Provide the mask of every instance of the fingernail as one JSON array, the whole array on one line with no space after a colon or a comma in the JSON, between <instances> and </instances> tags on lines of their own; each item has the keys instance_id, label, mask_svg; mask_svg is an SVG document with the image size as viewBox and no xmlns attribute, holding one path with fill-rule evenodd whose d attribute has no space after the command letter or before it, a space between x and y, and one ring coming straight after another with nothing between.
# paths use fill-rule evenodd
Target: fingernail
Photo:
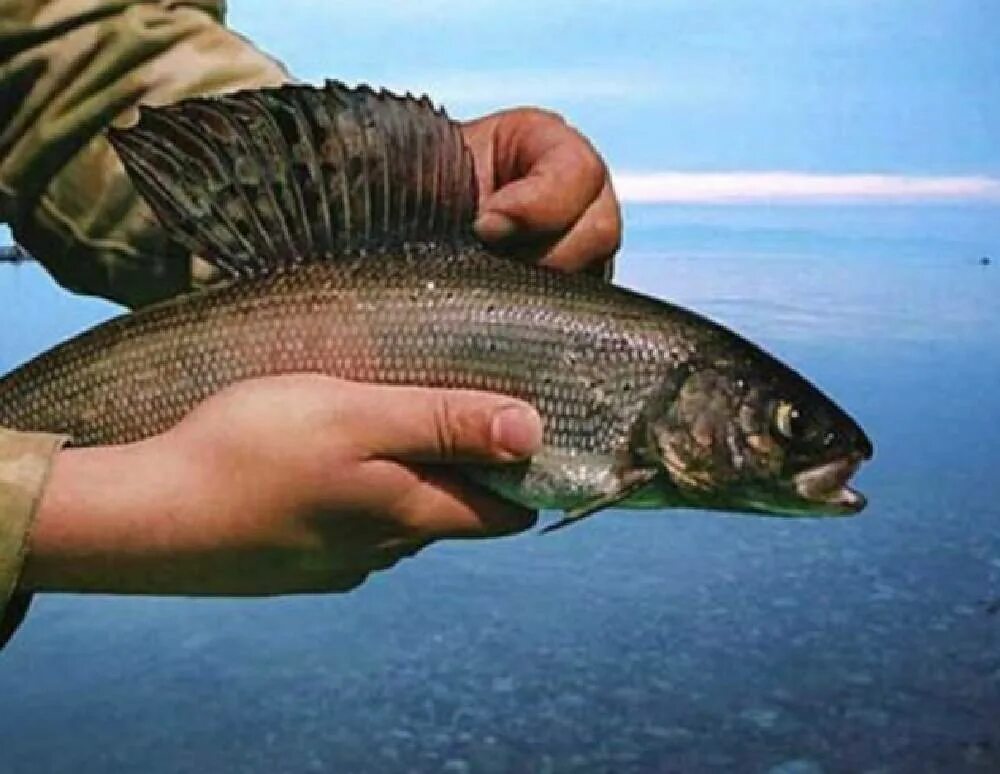
<instances>
[{"instance_id":1,"label":"fingernail","mask_svg":"<svg viewBox=\"0 0 1000 774\"><path fill-rule=\"evenodd\" d=\"M475 230L482 239L488 242L502 241L514 235L518 229L517 223L507 216L497 212L485 212L478 217L475 223Z\"/></svg>"},{"instance_id":2,"label":"fingernail","mask_svg":"<svg viewBox=\"0 0 1000 774\"><path fill-rule=\"evenodd\" d=\"M520 406L509 406L499 410L493 417L491 430L493 444L512 458L518 459L526 457L538 450L542 442L542 424L536 412L528 408Z\"/></svg>"}]
</instances>

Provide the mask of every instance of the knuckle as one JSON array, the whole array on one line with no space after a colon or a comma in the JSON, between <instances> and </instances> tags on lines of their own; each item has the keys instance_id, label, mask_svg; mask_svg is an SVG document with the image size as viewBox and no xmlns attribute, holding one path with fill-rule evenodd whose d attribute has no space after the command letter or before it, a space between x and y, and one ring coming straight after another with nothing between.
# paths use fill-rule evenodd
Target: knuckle
<instances>
[{"instance_id":1,"label":"knuckle","mask_svg":"<svg viewBox=\"0 0 1000 774\"><path fill-rule=\"evenodd\" d=\"M567 123L563 115L553 110L539 107L520 108L517 112L523 118L534 122L552 124L563 126L567 126Z\"/></svg>"},{"instance_id":2,"label":"knuckle","mask_svg":"<svg viewBox=\"0 0 1000 774\"><path fill-rule=\"evenodd\" d=\"M448 395L435 395L432 401L432 421L434 429L437 451L442 458L452 458L457 454L459 436L458 419L456 411Z\"/></svg>"},{"instance_id":3,"label":"knuckle","mask_svg":"<svg viewBox=\"0 0 1000 774\"><path fill-rule=\"evenodd\" d=\"M302 439L303 444L307 439L315 448L315 452L319 463L327 473L332 466L347 458L363 457L364 450L361 434L351 425L352 415L350 408L345 401L335 398L330 404L325 406L319 411L317 421L312 423L312 430Z\"/></svg>"},{"instance_id":4,"label":"knuckle","mask_svg":"<svg viewBox=\"0 0 1000 774\"><path fill-rule=\"evenodd\" d=\"M379 547L371 562L371 570L378 571L389 569L395 566L401 561L414 556L431 541L426 538L401 537L389 540Z\"/></svg>"},{"instance_id":5,"label":"knuckle","mask_svg":"<svg viewBox=\"0 0 1000 774\"><path fill-rule=\"evenodd\" d=\"M578 166L581 175L589 184L592 196L596 199L600 197L607 181L609 176L604 160L588 142L584 140L579 150L578 157Z\"/></svg>"},{"instance_id":6,"label":"knuckle","mask_svg":"<svg viewBox=\"0 0 1000 774\"><path fill-rule=\"evenodd\" d=\"M615 214L608 213L595 215L592 224L592 229L595 239L601 247L609 250L616 251L620 245L621 239L621 225L620 218Z\"/></svg>"},{"instance_id":7,"label":"knuckle","mask_svg":"<svg viewBox=\"0 0 1000 774\"><path fill-rule=\"evenodd\" d=\"M606 168L602 158L585 138L577 132L576 135L580 141L579 150L579 164L582 170L589 176L599 180L603 184L606 174Z\"/></svg>"}]
</instances>

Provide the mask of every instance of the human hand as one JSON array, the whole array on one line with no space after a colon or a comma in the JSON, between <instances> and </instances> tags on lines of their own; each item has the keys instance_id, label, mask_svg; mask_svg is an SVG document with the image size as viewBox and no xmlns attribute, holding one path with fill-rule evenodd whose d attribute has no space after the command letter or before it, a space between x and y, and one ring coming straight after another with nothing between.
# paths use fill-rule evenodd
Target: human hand
<instances>
[{"instance_id":1,"label":"human hand","mask_svg":"<svg viewBox=\"0 0 1000 774\"><path fill-rule=\"evenodd\" d=\"M619 247L622 227L620 210L606 166L591 144L557 114L529 107L498 112L462 125L463 133L474 158L480 189L479 214L475 228L482 239L520 257L541 259L541 263L568 270L590 269L602 273Z\"/></svg>"},{"instance_id":2,"label":"human hand","mask_svg":"<svg viewBox=\"0 0 1000 774\"><path fill-rule=\"evenodd\" d=\"M507 397L476 392L368 385L316 375L289 375L242 382L205 401L173 430L134 445L61 451L39 509L23 577L24 590L132 593L252 595L343 590L359 585L370 572L388 567L437 539L489 537L517 533L533 525L535 514L500 500L462 480L444 464L465 461L508 462L530 455L541 442L541 422L531 407Z\"/></svg>"}]
</instances>

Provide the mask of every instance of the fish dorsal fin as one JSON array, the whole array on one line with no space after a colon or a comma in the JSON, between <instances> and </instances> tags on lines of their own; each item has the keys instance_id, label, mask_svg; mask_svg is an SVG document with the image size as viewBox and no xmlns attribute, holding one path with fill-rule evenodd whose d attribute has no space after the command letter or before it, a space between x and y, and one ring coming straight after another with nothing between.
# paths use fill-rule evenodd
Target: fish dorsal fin
<instances>
[{"instance_id":1,"label":"fish dorsal fin","mask_svg":"<svg viewBox=\"0 0 1000 774\"><path fill-rule=\"evenodd\" d=\"M328 81L324 87L298 85L243 91L217 97L188 99L166 107L141 107L138 123L127 129L109 129L109 138L135 185L172 237L186 248L217 266L231 277L255 277L294 263L331 259L345 255L410 246L472 243L477 191L473 160L456 123L427 100Z\"/></svg>"}]
</instances>

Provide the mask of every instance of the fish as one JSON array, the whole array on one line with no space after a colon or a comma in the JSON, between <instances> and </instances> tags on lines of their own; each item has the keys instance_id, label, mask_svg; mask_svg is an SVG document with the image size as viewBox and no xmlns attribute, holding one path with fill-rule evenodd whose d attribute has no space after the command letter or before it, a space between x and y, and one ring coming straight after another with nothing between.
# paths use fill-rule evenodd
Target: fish
<instances>
[{"instance_id":1,"label":"fish","mask_svg":"<svg viewBox=\"0 0 1000 774\"><path fill-rule=\"evenodd\" d=\"M242 379L309 371L363 382L493 391L527 401L539 411L544 427L542 448L528 460L506 465L466 464L459 472L502 497L534 509L562 510L556 529L608 508L641 509L685 508L787 516L849 515L861 511L867 500L848 483L861 464L873 457L873 444L855 420L804 377L747 339L698 313L586 274L567 274L491 250L474 235L479 192L474 163L457 123L428 99L328 81L193 98L160 107L142 107L133 126L109 128L107 135L137 189L174 242L215 267L220 278L211 286L111 319L53 348L0 379L0 425L15 429L67 433L72 447L128 443L165 432L207 397Z\"/></svg>"}]
</instances>

